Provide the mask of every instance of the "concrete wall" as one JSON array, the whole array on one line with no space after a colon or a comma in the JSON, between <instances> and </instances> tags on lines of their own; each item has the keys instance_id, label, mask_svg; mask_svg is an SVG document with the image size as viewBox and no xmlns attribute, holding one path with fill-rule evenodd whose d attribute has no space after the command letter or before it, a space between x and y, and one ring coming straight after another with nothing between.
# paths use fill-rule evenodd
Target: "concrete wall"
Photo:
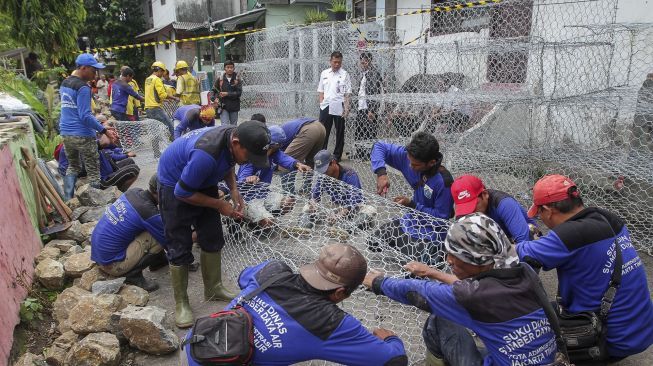
<instances>
[{"instance_id":1,"label":"concrete wall","mask_svg":"<svg viewBox=\"0 0 653 366\"><path fill-rule=\"evenodd\" d=\"M153 26L156 28L165 26L176 20L176 13L175 13L177 0L165 0L165 5L161 4L162 0L152 0L153 14Z\"/></svg>"},{"instance_id":2,"label":"concrete wall","mask_svg":"<svg viewBox=\"0 0 653 366\"><path fill-rule=\"evenodd\" d=\"M175 64L177 60L177 50L175 44L170 44L166 50L166 45L159 45L155 46L155 50L156 60L164 63L169 70L174 69ZM171 37L165 37L160 34L157 38L158 41L163 41L171 39L175 39L175 31L171 31Z\"/></svg>"},{"instance_id":3,"label":"concrete wall","mask_svg":"<svg viewBox=\"0 0 653 366\"><path fill-rule=\"evenodd\" d=\"M213 21L219 20L225 18L242 13L241 12L240 6L240 1L228 0L211 0L211 14L208 14L207 5L207 1L201 0L175 0L176 21L200 23L206 21L208 16L210 15Z\"/></svg>"},{"instance_id":4,"label":"concrete wall","mask_svg":"<svg viewBox=\"0 0 653 366\"><path fill-rule=\"evenodd\" d=\"M295 4L291 5L278 5L268 4L266 6L265 25L267 28L287 24L304 24L305 20L305 14L307 10L315 8L316 6Z\"/></svg>"},{"instance_id":5,"label":"concrete wall","mask_svg":"<svg viewBox=\"0 0 653 366\"><path fill-rule=\"evenodd\" d=\"M2 294L0 302L0 365L8 359L13 340L13 330L19 321L18 313L20 304L27 294L26 290L16 284L16 276L23 271L25 279L30 282L33 272L33 261L41 248L41 242L35 226L34 199L32 192L32 187L27 176L18 163L22 157L20 151L20 146L30 146L27 129L20 131L8 132L0 131L0 138L7 139L0 143L0 184L3 188L4 195L2 207L0 211L0 270L0 290Z\"/></svg>"}]
</instances>

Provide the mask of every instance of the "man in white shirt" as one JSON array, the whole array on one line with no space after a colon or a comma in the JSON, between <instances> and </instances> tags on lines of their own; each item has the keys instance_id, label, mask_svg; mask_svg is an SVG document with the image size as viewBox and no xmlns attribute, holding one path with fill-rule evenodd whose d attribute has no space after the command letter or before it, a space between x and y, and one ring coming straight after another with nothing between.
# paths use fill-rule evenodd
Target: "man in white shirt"
<instances>
[{"instance_id":1,"label":"man in white shirt","mask_svg":"<svg viewBox=\"0 0 653 366\"><path fill-rule=\"evenodd\" d=\"M342 53L338 51L334 51L330 57L330 68L322 71L318 85L318 89L320 106L320 121L324 124L326 131L326 138L324 144L323 149L327 149L331 128L335 123L336 133L336 144L333 153L337 160L340 161L343 154L345 134L345 119L349 113L350 103L350 96L352 92L351 81L349 74L341 67L343 57Z\"/></svg>"}]
</instances>

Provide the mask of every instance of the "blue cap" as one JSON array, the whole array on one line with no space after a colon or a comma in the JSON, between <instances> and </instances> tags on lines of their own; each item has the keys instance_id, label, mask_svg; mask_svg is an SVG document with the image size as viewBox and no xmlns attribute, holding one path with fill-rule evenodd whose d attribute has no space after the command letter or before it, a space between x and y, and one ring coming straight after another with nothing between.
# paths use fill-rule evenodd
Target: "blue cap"
<instances>
[{"instance_id":1,"label":"blue cap","mask_svg":"<svg viewBox=\"0 0 653 366\"><path fill-rule=\"evenodd\" d=\"M315 171L321 174L325 174L331 161L336 157L327 150L321 150L315 155L314 159L315 167Z\"/></svg>"},{"instance_id":2,"label":"blue cap","mask_svg":"<svg viewBox=\"0 0 653 366\"><path fill-rule=\"evenodd\" d=\"M79 66L89 66L93 67L97 69L101 69L106 68L104 64L98 62L92 54L86 53L81 53L76 59L76 65Z\"/></svg>"},{"instance_id":3,"label":"blue cap","mask_svg":"<svg viewBox=\"0 0 653 366\"><path fill-rule=\"evenodd\" d=\"M274 144L278 144L280 145L284 143L286 139L286 135L284 130L279 126L275 125L268 127L271 135L271 143Z\"/></svg>"}]
</instances>

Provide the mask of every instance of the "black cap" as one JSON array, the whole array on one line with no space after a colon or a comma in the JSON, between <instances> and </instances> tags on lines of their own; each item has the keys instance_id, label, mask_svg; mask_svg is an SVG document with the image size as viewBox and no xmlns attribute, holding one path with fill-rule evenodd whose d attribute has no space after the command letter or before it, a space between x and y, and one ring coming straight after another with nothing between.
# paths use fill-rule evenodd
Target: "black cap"
<instances>
[{"instance_id":1,"label":"black cap","mask_svg":"<svg viewBox=\"0 0 653 366\"><path fill-rule=\"evenodd\" d=\"M248 161L258 168L268 168L270 164L267 153L271 142L271 136L269 131L265 125L258 121L245 121L236 127L236 133L242 146L248 151Z\"/></svg>"}]
</instances>

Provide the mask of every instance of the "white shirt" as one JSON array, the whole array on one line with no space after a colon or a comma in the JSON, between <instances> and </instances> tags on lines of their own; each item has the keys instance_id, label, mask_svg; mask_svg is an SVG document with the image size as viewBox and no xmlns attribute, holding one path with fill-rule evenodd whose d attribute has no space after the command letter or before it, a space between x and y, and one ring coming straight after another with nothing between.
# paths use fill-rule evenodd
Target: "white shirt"
<instances>
[{"instance_id":1,"label":"white shirt","mask_svg":"<svg viewBox=\"0 0 653 366\"><path fill-rule=\"evenodd\" d=\"M363 77L360 84L358 95L359 96L358 103L358 110L364 110L368 109L367 101L365 97L366 95L365 91L366 85L366 76L367 72L368 71L364 72Z\"/></svg>"},{"instance_id":2,"label":"white shirt","mask_svg":"<svg viewBox=\"0 0 653 366\"><path fill-rule=\"evenodd\" d=\"M323 110L329 106L329 114L339 116L343 113L344 96L352 92L351 80L349 74L343 69L341 68L334 73L331 68L322 71L318 85L317 91L324 94L324 98L319 108Z\"/></svg>"}]
</instances>

